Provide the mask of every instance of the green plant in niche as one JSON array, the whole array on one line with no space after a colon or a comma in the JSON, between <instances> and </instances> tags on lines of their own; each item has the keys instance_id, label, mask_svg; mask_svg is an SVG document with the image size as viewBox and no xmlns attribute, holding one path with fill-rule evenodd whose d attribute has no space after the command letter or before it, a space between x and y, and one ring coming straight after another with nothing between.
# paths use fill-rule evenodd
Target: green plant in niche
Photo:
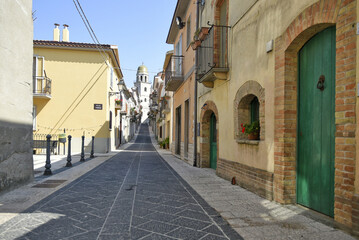
<instances>
[{"instance_id":1,"label":"green plant in niche","mask_svg":"<svg viewBox=\"0 0 359 240\"><path fill-rule=\"evenodd\" d=\"M241 126L242 128L242 133L248 134L255 133L259 133L260 128L259 121L255 121L250 124L243 124L242 122Z\"/></svg>"}]
</instances>

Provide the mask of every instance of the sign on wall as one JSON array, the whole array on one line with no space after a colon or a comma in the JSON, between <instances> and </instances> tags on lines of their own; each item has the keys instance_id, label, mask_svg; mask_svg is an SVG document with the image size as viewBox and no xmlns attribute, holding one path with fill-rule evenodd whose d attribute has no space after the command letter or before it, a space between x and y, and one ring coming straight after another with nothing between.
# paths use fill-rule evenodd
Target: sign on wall
<instances>
[{"instance_id":1,"label":"sign on wall","mask_svg":"<svg viewBox=\"0 0 359 240\"><path fill-rule=\"evenodd\" d=\"M103 108L102 109L102 104L94 104L94 110L102 110Z\"/></svg>"}]
</instances>

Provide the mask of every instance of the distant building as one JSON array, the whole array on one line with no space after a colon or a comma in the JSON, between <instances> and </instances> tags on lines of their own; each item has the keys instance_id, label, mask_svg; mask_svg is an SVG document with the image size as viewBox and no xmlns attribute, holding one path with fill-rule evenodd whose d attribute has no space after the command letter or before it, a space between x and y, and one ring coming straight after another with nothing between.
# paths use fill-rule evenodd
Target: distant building
<instances>
[{"instance_id":1,"label":"distant building","mask_svg":"<svg viewBox=\"0 0 359 240\"><path fill-rule=\"evenodd\" d=\"M39 134L51 134L55 136L65 131L67 135L72 135L72 152L81 152L81 137L85 135L85 151L89 152L91 148L91 137L95 135L95 152L103 153L116 149L119 143L114 140L119 138L118 131L120 122L118 115L121 104L117 104L115 100L119 98L119 82L123 77L120 66L117 46L104 44L100 45L85 43L69 42L67 25L64 25L63 41L59 41L59 30L57 24L54 30L54 41L34 40L34 60L33 64L34 74L34 123L33 130L36 138Z\"/></svg>"},{"instance_id":2,"label":"distant building","mask_svg":"<svg viewBox=\"0 0 359 240\"><path fill-rule=\"evenodd\" d=\"M1 31L0 38L0 116L0 192L25 183L33 179L32 135L32 67L32 44L33 34L32 5L31 1L21 1L5 0L1 1L0 14L0 27Z\"/></svg>"},{"instance_id":3,"label":"distant building","mask_svg":"<svg viewBox=\"0 0 359 240\"><path fill-rule=\"evenodd\" d=\"M140 104L142 107L142 117L141 122L143 122L147 120L149 110L149 96L151 92L151 84L149 81L149 76L147 67L143 65L142 65L138 67L136 77L135 87L137 88Z\"/></svg>"}]
</instances>

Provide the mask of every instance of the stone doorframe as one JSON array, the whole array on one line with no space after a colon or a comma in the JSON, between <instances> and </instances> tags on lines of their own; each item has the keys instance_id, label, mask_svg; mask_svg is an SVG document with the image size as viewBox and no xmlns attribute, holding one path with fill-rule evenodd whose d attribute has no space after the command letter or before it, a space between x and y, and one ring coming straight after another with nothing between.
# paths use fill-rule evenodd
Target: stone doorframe
<instances>
[{"instance_id":1,"label":"stone doorframe","mask_svg":"<svg viewBox=\"0 0 359 240\"><path fill-rule=\"evenodd\" d=\"M274 199L281 203L296 203L296 166L297 156L296 152L297 144L297 73L298 52L307 41L317 33L330 26L336 25L336 83L335 122L336 126L335 141L335 192L334 215L335 220L348 226L352 225L352 204L354 192L356 143L355 137L356 125L355 105L356 101L356 27L356 0L319 0L318 2L307 8L293 21L282 35L275 40L275 137L274 144L275 148L274 157Z\"/></svg>"},{"instance_id":2,"label":"stone doorframe","mask_svg":"<svg viewBox=\"0 0 359 240\"><path fill-rule=\"evenodd\" d=\"M216 118L217 132L217 161L218 163L219 151L219 128L218 130L219 117L217 108L214 102L209 100L205 102L201 108L200 123L200 161L199 166L202 168L209 168L210 166L210 122L211 114L214 113Z\"/></svg>"}]
</instances>

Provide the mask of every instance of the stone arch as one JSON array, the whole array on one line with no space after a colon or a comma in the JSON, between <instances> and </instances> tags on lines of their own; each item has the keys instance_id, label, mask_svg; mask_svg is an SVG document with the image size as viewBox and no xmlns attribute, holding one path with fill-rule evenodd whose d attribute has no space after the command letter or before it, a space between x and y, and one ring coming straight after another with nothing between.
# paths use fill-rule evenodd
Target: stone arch
<instances>
[{"instance_id":1,"label":"stone arch","mask_svg":"<svg viewBox=\"0 0 359 240\"><path fill-rule=\"evenodd\" d=\"M243 134L240 127L241 123L248 123L249 115L249 110L250 112L249 106L250 102L257 96L259 103L259 110L260 132L260 139L264 141L265 135L265 89L256 81L251 80L246 82L238 89L234 102L234 125L235 133L234 135L235 139L240 139L244 138Z\"/></svg>"},{"instance_id":2,"label":"stone arch","mask_svg":"<svg viewBox=\"0 0 359 240\"><path fill-rule=\"evenodd\" d=\"M216 118L217 132L217 159L218 161L219 151L219 138L218 140L219 132L218 124L219 122L219 116L217 108L214 102L209 100L205 102L201 109L200 120L200 140L201 138L200 145L200 159L199 166L203 168L207 168L210 167L210 118L212 113L214 113Z\"/></svg>"},{"instance_id":3,"label":"stone arch","mask_svg":"<svg viewBox=\"0 0 359 240\"><path fill-rule=\"evenodd\" d=\"M356 51L356 40L355 29L356 13L355 9L356 1L334 0L320 0L307 8L295 18L285 31L275 41L275 119L274 158L274 200L281 203L296 203L296 176L297 100L297 53L305 43L316 34L328 27L334 25L336 26L336 112L336 125L335 142L336 146L335 155L335 220L351 227L352 221L352 204L353 192L354 184L350 177L351 173L345 172L344 167L355 170L355 133L356 129L355 120L355 87L356 71L355 67ZM348 156L344 164L341 156ZM343 142L350 142L352 146L343 145Z\"/></svg>"}]
</instances>

